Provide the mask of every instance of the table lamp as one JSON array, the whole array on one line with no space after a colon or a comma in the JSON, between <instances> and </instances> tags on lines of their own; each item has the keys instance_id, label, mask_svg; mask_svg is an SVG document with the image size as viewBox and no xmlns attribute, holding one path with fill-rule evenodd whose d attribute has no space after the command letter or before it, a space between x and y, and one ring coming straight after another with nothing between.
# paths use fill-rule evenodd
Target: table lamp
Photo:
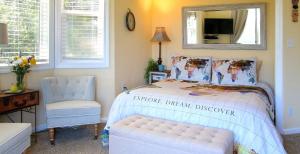
<instances>
[{"instance_id":1,"label":"table lamp","mask_svg":"<svg viewBox=\"0 0 300 154\"><path fill-rule=\"evenodd\" d=\"M171 41L167 35L165 29L165 27L158 27L157 26L156 31L151 41L154 42L159 42L159 56L158 61L157 61L160 66L162 64L161 51L161 46L162 42L167 42Z\"/></svg>"}]
</instances>

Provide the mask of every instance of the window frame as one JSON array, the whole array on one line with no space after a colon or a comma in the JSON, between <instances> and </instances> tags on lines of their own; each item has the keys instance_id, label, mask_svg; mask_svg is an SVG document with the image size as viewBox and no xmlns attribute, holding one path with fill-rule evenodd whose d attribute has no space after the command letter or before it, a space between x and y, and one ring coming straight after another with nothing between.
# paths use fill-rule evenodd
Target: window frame
<instances>
[{"instance_id":1,"label":"window frame","mask_svg":"<svg viewBox=\"0 0 300 154\"><path fill-rule=\"evenodd\" d=\"M54 24L51 24L55 22L54 13L55 9L54 4L55 4L53 0L48 0L49 2L49 52L48 63L38 63L30 69L33 71L46 70L53 69L54 67L54 52L50 52L54 50L54 35L55 37L54 28L55 30ZM11 66L7 65L3 66L0 66L0 74L6 73L10 73L11 71Z\"/></svg>"},{"instance_id":2,"label":"window frame","mask_svg":"<svg viewBox=\"0 0 300 154\"><path fill-rule=\"evenodd\" d=\"M61 31L60 27L61 25L61 2L64 0L55 0L55 29L55 58L54 56L55 62L55 68L74 68L72 69L81 68L91 68L89 69L98 68L108 68L109 66L109 4L108 0L104 0L104 20L103 18L104 24L104 39L103 45L104 43L103 52L103 59L99 60L88 60L84 59L64 60L62 58L60 41L61 37L60 33Z\"/></svg>"}]
</instances>

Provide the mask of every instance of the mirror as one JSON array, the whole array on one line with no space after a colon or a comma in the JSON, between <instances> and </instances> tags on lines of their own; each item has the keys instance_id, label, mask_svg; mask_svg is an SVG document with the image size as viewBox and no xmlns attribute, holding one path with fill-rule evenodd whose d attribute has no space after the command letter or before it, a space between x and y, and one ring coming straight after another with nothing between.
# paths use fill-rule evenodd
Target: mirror
<instances>
[{"instance_id":1,"label":"mirror","mask_svg":"<svg viewBox=\"0 0 300 154\"><path fill-rule=\"evenodd\" d=\"M224 50L228 49L245 50L265 50L267 46L265 26L265 4L239 4L235 5L224 5L216 6L194 7L187 7L183 8L183 48L188 49L220 49Z\"/></svg>"}]
</instances>

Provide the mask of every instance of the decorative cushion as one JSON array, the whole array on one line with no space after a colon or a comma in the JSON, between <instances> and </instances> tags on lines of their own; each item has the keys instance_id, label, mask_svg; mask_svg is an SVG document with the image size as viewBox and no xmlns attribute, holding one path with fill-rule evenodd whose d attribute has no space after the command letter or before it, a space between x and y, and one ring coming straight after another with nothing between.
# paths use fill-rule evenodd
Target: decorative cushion
<instances>
[{"instance_id":1,"label":"decorative cushion","mask_svg":"<svg viewBox=\"0 0 300 154\"><path fill-rule=\"evenodd\" d=\"M211 58L204 58L198 57L200 58L195 58L180 56L176 56L178 57L172 57L172 62L171 77L169 78L173 79L182 80L192 81L196 81L200 83L207 84L210 82L211 76Z\"/></svg>"},{"instance_id":2,"label":"decorative cushion","mask_svg":"<svg viewBox=\"0 0 300 154\"><path fill-rule=\"evenodd\" d=\"M0 153L3 154L18 154L24 152L30 145L30 138L32 131L31 124L25 123L0 123Z\"/></svg>"},{"instance_id":3,"label":"decorative cushion","mask_svg":"<svg viewBox=\"0 0 300 154\"><path fill-rule=\"evenodd\" d=\"M176 149L182 153L197 154L233 154L233 133L228 130L223 129L206 127L198 125L189 124L155 118L138 115L133 115L118 122L113 125L110 130L110 147L115 147L115 144L119 145L122 139L126 139L127 144L124 149L128 149L126 152L122 151L123 154L126 153L141 153L138 150L142 148L145 152L144 154L152 153L150 149L151 145L158 145L164 147L164 151L157 152L159 153L171 153L172 150ZM129 148L128 147L137 142L141 143L137 147ZM116 148L111 150L117 150ZM143 144L147 143L147 145Z\"/></svg>"},{"instance_id":4,"label":"decorative cushion","mask_svg":"<svg viewBox=\"0 0 300 154\"><path fill-rule=\"evenodd\" d=\"M257 59L254 58L250 59L213 59L212 66L212 84L221 85L245 85L247 86L256 85L257 81L256 70L256 60Z\"/></svg>"}]
</instances>

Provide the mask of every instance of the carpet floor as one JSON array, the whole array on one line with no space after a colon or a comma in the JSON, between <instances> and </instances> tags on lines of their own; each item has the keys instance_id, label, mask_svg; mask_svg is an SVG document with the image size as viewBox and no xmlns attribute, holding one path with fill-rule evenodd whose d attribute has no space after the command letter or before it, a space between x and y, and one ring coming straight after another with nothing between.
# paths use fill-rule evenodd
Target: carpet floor
<instances>
[{"instance_id":1,"label":"carpet floor","mask_svg":"<svg viewBox=\"0 0 300 154\"><path fill-rule=\"evenodd\" d=\"M56 142L55 146L51 146L48 140L48 132L41 132L37 134L37 142L33 142L31 147L27 150L26 154L108 154L108 147L102 147L101 144L100 139L96 140L93 139L93 131L92 127L79 127L75 128L56 129ZM300 154L300 135L291 135L289 136L284 136L284 142L285 148L289 154Z\"/></svg>"}]
</instances>

